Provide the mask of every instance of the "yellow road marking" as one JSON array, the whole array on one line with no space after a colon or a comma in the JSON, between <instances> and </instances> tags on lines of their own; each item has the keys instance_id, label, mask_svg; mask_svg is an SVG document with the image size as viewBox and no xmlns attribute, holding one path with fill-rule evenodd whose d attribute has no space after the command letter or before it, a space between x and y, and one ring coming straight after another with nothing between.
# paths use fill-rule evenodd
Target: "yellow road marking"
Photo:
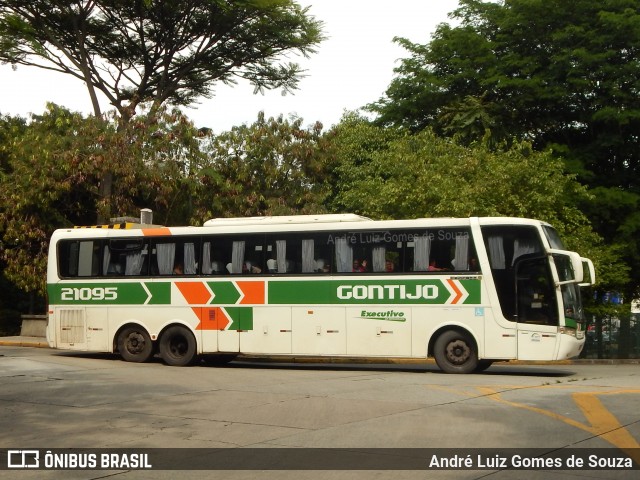
<instances>
[{"instance_id":1,"label":"yellow road marking","mask_svg":"<svg viewBox=\"0 0 640 480\"><path fill-rule=\"evenodd\" d=\"M475 387L482 393L492 400L547 416L588 432L601 438L627 453L636 463L640 464L640 444L617 419L602 403L598 397L602 395L627 394L639 394L640 390L620 390L605 392L579 392L572 394L572 397L590 424L584 424L568 417L540 408L504 399L495 389L488 387Z\"/></svg>"},{"instance_id":2,"label":"yellow road marking","mask_svg":"<svg viewBox=\"0 0 640 480\"><path fill-rule=\"evenodd\" d=\"M601 393L592 392L588 393L574 393L572 397L585 416L591 424L593 433L624 451L640 465L640 455L638 452L640 445L624 426L622 426L615 416L603 405L597 395L611 395L615 392L607 392ZM619 391L614 394L631 393L639 393L632 391Z\"/></svg>"}]
</instances>

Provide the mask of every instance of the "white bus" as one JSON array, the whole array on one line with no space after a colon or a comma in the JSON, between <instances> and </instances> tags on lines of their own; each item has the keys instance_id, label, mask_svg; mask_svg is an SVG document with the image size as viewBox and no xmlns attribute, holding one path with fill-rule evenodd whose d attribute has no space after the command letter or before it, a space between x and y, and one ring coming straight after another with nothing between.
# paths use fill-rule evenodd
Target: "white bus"
<instances>
[{"instance_id":1,"label":"white bus","mask_svg":"<svg viewBox=\"0 0 640 480\"><path fill-rule=\"evenodd\" d=\"M594 282L593 262L565 249L554 229L542 221L507 218L433 219L375 221L352 214L224 219L209 220L203 227L164 227L121 229L88 228L56 230L50 242L47 279L49 304L48 343L53 348L97 352L118 352L125 361L144 362L157 353L168 366L190 365L200 354L229 359L240 354L425 358L433 355L440 369L451 374L484 370L495 360L559 360L578 356L585 342L580 286Z\"/></svg>"}]
</instances>

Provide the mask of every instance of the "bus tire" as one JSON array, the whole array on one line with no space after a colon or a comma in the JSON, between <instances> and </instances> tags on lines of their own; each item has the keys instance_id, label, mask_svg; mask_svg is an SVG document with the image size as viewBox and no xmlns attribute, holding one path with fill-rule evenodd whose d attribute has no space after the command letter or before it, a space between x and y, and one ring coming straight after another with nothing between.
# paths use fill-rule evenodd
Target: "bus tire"
<instances>
[{"instance_id":1,"label":"bus tire","mask_svg":"<svg viewBox=\"0 0 640 480\"><path fill-rule=\"evenodd\" d=\"M153 353L153 345L150 337L144 328L137 326L130 326L123 329L118 336L117 341L117 348L122 358L126 361L131 362L142 363L148 361Z\"/></svg>"},{"instance_id":2,"label":"bus tire","mask_svg":"<svg viewBox=\"0 0 640 480\"><path fill-rule=\"evenodd\" d=\"M238 354L210 354L209 355L205 355L201 356L203 363L210 365L218 366L222 366L227 364L233 361L237 358Z\"/></svg>"},{"instance_id":3,"label":"bus tire","mask_svg":"<svg viewBox=\"0 0 640 480\"><path fill-rule=\"evenodd\" d=\"M434 346L434 356L437 364L442 371L446 373L464 374L474 372L478 365L478 358L475 345L469 334L462 332L453 330L449 330L442 333L436 340Z\"/></svg>"},{"instance_id":4,"label":"bus tire","mask_svg":"<svg viewBox=\"0 0 640 480\"><path fill-rule=\"evenodd\" d=\"M483 359L478 361L478 364L475 370L475 372L482 372L489 368L494 362L493 360Z\"/></svg>"},{"instance_id":5,"label":"bus tire","mask_svg":"<svg viewBox=\"0 0 640 480\"><path fill-rule=\"evenodd\" d=\"M159 342L159 352L162 359L168 366L187 366L194 362L196 355L196 342L195 338L189 329L178 324L167 329L162 335Z\"/></svg>"}]
</instances>

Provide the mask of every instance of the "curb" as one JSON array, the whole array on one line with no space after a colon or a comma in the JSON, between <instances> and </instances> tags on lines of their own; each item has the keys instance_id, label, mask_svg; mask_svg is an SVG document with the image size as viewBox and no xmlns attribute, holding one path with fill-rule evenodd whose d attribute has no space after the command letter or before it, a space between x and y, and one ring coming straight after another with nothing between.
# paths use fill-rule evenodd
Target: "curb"
<instances>
[{"instance_id":1,"label":"curb","mask_svg":"<svg viewBox=\"0 0 640 480\"><path fill-rule=\"evenodd\" d=\"M28 347L43 348L49 348L46 338L40 337L0 337L0 346Z\"/></svg>"}]
</instances>

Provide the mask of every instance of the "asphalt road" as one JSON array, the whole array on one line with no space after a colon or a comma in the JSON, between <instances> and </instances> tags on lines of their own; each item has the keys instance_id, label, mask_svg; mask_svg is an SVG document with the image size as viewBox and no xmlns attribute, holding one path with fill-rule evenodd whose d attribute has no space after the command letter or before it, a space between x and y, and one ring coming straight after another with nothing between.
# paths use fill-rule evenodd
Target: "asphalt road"
<instances>
[{"instance_id":1,"label":"asphalt road","mask_svg":"<svg viewBox=\"0 0 640 480\"><path fill-rule=\"evenodd\" d=\"M581 364L553 365L496 364L481 375L442 375L434 364L303 364L235 362L225 366L203 365L181 368L164 366L159 360L144 364L126 363L115 356L81 354L38 348L0 346L0 449L48 449L140 449L190 449L165 451L168 456L200 449L245 448L252 455L259 449L298 449L306 455L322 454L324 448L359 449L443 449L438 455L475 454L478 448L494 449L509 456L533 447L550 453L576 449L604 449L640 463L640 366L636 364L599 365ZM269 470L269 465L261 471L239 470L196 471L178 457L178 471L140 470L135 469L50 471L0 470L0 478L130 479L197 478L279 478L363 478L487 478L494 480L515 478L552 479L606 478L617 479L638 478L639 470L601 468L595 470L507 470L500 468L467 469L377 470Z\"/></svg>"}]
</instances>

